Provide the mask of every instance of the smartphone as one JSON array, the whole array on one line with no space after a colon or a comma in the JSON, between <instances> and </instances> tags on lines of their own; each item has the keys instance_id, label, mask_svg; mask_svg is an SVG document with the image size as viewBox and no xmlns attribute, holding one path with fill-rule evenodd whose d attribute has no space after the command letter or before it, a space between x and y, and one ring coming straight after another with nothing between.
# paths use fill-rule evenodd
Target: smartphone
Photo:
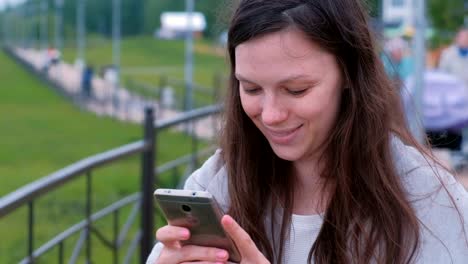
<instances>
[{"instance_id":1,"label":"smartphone","mask_svg":"<svg viewBox=\"0 0 468 264\"><path fill-rule=\"evenodd\" d=\"M229 261L240 262L241 258L239 253L233 241L224 230L220 222L221 218L224 214L214 198L209 192L201 191L182 190L174 189L157 189L154 193L155 198L165 217L170 225L184 227L189 229L191 234L190 239L185 241L180 241L184 245L194 245L219 248L227 250L229 254Z\"/></svg>"}]
</instances>

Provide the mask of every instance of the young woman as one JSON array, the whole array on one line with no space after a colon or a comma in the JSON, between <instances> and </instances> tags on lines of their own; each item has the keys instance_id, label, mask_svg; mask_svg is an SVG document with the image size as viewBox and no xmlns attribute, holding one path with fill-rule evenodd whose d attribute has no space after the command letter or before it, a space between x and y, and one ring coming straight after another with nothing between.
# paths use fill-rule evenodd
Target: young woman
<instances>
[{"instance_id":1,"label":"young woman","mask_svg":"<svg viewBox=\"0 0 468 264\"><path fill-rule=\"evenodd\" d=\"M187 180L185 189L210 191L228 214L221 219L223 226L233 239L242 256L243 263L468 263L468 246L466 230L468 226L468 194L447 171L440 167L410 135L404 125L397 89L391 85L380 62L368 26L368 22L360 0L242 0L236 10L229 29L228 46L231 69L230 87L227 94L221 148ZM159 241L148 260L148 264L193 263L226 263L228 258L226 250L194 246L181 246L179 242L190 237L188 229L166 225L158 230L156 236Z\"/></svg>"}]
</instances>

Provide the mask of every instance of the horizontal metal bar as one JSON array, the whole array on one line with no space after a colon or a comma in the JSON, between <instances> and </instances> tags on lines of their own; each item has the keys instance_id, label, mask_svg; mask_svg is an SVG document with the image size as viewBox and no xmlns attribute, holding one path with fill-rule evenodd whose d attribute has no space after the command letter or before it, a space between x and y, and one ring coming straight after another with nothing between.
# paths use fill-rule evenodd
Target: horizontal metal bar
<instances>
[{"instance_id":1,"label":"horizontal metal bar","mask_svg":"<svg viewBox=\"0 0 468 264\"><path fill-rule=\"evenodd\" d=\"M22 187L0 199L0 218L6 215L10 212L30 201L44 194L53 190L80 175L92 169L113 161L139 153L143 152L148 147L145 141L141 140L136 142L112 149L108 151L91 156L83 159L66 167Z\"/></svg>"},{"instance_id":2,"label":"horizontal metal bar","mask_svg":"<svg viewBox=\"0 0 468 264\"><path fill-rule=\"evenodd\" d=\"M86 227L87 223L86 219L69 228L53 238L36 250L32 254L35 258L40 256L48 251L58 244ZM91 216L91 222L94 222L111 213L118 209L123 207L129 204L140 201L141 196L140 192L135 194L131 195L124 198L103 209L96 213Z\"/></svg>"},{"instance_id":3,"label":"horizontal metal bar","mask_svg":"<svg viewBox=\"0 0 468 264\"><path fill-rule=\"evenodd\" d=\"M192 121L211 115L219 113L222 111L223 107L220 103L216 105L212 105L196 109L182 113L175 117L167 120L159 120L155 122L155 125L156 129L163 129L180 124L185 122Z\"/></svg>"}]
</instances>

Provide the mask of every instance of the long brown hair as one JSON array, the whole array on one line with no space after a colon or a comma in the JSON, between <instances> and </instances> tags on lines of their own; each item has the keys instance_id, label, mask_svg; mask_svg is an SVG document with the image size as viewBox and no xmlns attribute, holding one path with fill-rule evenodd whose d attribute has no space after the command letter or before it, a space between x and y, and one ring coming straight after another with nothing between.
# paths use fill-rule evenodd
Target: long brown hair
<instances>
[{"instance_id":1,"label":"long brown hair","mask_svg":"<svg viewBox=\"0 0 468 264\"><path fill-rule=\"evenodd\" d=\"M424 151L411 136L405 125L398 90L389 80L378 57L366 14L359 0L241 0L232 18L228 35L228 49L231 69L230 84L226 97L225 110L225 120L221 142L228 175L230 203L229 212L249 234L266 257L276 263L281 263L284 242L287 236L292 215L294 182L293 177L288 177L292 162L282 160L276 156L265 138L243 111L239 94L238 81L234 75L236 66L235 49L238 45L261 35L279 31L292 26L304 32L311 40L335 55L340 66L347 88L343 90L340 108L336 124L330 133L323 156L325 168L321 175L331 190L321 230L309 254L308 262L323 263L368 263L372 260L381 263L408 263L414 258L419 242L419 225L418 220L406 196L393 162L390 143L392 135L396 135L404 141ZM275 204L284 208L282 217L275 219ZM279 239L270 240L267 234L279 231ZM267 226L264 219L268 216L272 217L271 225ZM279 230L275 224L280 219Z\"/></svg>"}]
</instances>

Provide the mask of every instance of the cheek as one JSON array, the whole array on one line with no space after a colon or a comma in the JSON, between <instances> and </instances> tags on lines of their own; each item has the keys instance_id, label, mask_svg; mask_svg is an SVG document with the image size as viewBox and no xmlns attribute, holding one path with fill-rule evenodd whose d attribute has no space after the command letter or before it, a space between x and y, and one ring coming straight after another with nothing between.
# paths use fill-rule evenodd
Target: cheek
<instances>
[{"instance_id":1,"label":"cheek","mask_svg":"<svg viewBox=\"0 0 468 264\"><path fill-rule=\"evenodd\" d=\"M261 112L259 99L256 97L246 95L241 92L240 96L241 102L242 107L247 115L251 118L253 118L259 115Z\"/></svg>"},{"instance_id":2,"label":"cheek","mask_svg":"<svg viewBox=\"0 0 468 264\"><path fill-rule=\"evenodd\" d=\"M336 114L336 108L337 104L336 100L331 100L327 98L323 98L320 100L307 100L303 102L298 103L297 101L295 105L294 104L295 114L302 118L324 127L328 127L329 123L333 122L334 118Z\"/></svg>"}]
</instances>

